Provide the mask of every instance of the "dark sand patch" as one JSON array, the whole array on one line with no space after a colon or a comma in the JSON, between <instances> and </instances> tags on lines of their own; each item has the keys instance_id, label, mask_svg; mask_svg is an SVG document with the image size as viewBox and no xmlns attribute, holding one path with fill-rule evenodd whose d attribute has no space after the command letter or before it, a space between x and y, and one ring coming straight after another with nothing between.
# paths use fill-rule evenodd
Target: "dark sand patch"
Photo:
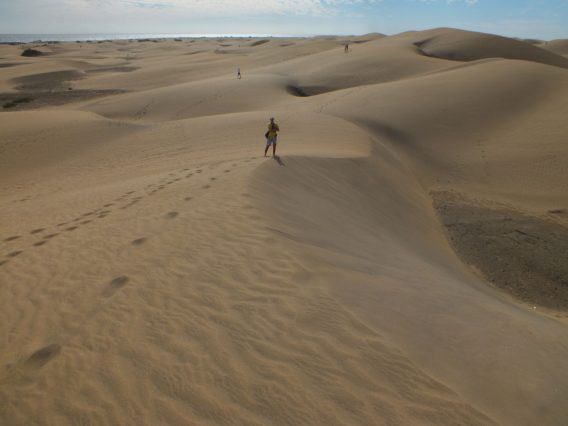
<instances>
[{"instance_id":1,"label":"dark sand patch","mask_svg":"<svg viewBox=\"0 0 568 426\"><path fill-rule=\"evenodd\" d=\"M61 89L64 82L79 80L85 77L84 73L74 70L69 70L65 71L59 71L35 74L12 79L11 82L15 83L17 90L29 92L32 91L49 91Z\"/></svg>"},{"instance_id":2,"label":"dark sand patch","mask_svg":"<svg viewBox=\"0 0 568 426\"><path fill-rule=\"evenodd\" d=\"M286 89L288 93L294 96L301 97L305 97L314 96L325 93L331 92L335 90L328 87L320 86L299 86L289 85Z\"/></svg>"},{"instance_id":3,"label":"dark sand patch","mask_svg":"<svg viewBox=\"0 0 568 426\"><path fill-rule=\"evenodd\" d=\"M531 216L504 206L467 200L458 194L447 192L432 193L435 207L447 230L452 246L464 261L482 273L486 279L496 287L523 301L531 304L559 310L568 310L568 227L543 217Z\"/></svg>"},{"instance_id":4,"label":"dark sand patch","mask_svg":"<svg viewBox=\"0 0 568 426\"><path fill-rule=\"evenodd\" d=\"M129 281L129 277L125 275L123 275L113 279L102 293L104 297L110 297L115 294L115 293L126 285Z\"/></svg>"},{"instance_id":5,"label":"dark sand patch","mask_svg":"<svg viewBox=\"0 0 568 426\"><path fill-rule=\"evenodd\" d=\"M74 70L68 70L35 74L16 78L11 80L15 87L20 93L8 93L0 94L0 105L4 105L2 110L28 110L50 105L61 105L73 102L86 100L97 97L121 93L126 92L122 90L74 90L67 82L79 80L85 78L85 73Z\"/></svg>"},{"instance_id":6,"label":"dark sand patch","mask_svg":"<svg viewBox=\"0 0 568 426\"><path fill-rule=\"evenodd\" d=\"M61 105L73 102L77 102L103 96L106 96L123 93L127 91L119 90L62 90L60 91L9 93L0 94L0 105L10 104L8 107L3 107L0 111L15 111L35 109L45 106L52 106ZM28 98L26 102L17 101L23 98ZM15 105L11 105L15 101Z\"/></svg>"},{"instance_id":7,"label":"dark sand patch","mask_svg":"<svg viewBox=\"0 0 568 426\"><path fill-rule=\"evenodd\" d=\"M28 103L33 101L33 98L29 97L19 97L7 102L2 105L4 109L7 109L14 108L21 104Z\"/></svg>"},{"instance_id":8,"label":"dark sand patch","mask_svg":"<svg viewBox=\"0 0 568 426\"><path fill-rule=\"evenodd\" d=\"M132 72L136 70L140 69L140 67L128 66L115 66L113 67L102 67L98 68L90 69L85 72L89 73L93 73L112 72Z\"/></svg>"},{"instance_id":9,"label":"dark sand patch","mask_svg":"<svg viewBox=\"0 0 568 426\"><path fill-rule=\"evenodd\" d=\"M139 238L132 241L132 245L138 246L143 244L145 243L147 239L143 237L141 238Z\"/></svg>"},{"instance_id":10,"label":"dark sand patch","mask_svg":"<svg viewBox=\"0 0 568 426\"><path fill-rule=\"evenodd\" d=\"M219 54L230 54L243 55L247 53L247 51L243 50L233 49L235 50L221 49L216 49L214 52L214 53Z\"/></svg>"},{"instance_id":11,"label":"dark sand patch","mask_svg":"<svg viewBox=\"0 0 568 426\"><path fill-rule=\"evenodd\" d=\"M311 96L307 93L301 88L296 86L290 85L288 85L286 89L288 93L294 96L299 97L308 97Z\"/></svg>"},{"instance_id":12,"label":"dark sand patch","mask_svg":"<svg viewBox=\"0 0 568 426\"><path fill-rule=\"evenodd\" d=\"M28 57L35 57L43 55L44 53L41 51L29 48L27 49L25 49L21 54L21 56Z\"/></svg>"},{"instance_id":13,"label":"dark sand patch","mask_svg":"<svg viewBox=\"0 0 568 426\"><path fill-rule=\"evenodd\" d=\"M37 369L42 367L58 355L61 351L61 346L58 344L51 344L40 349L34 352L25 362L26 367Z\"/></svg>"}]
</instances>

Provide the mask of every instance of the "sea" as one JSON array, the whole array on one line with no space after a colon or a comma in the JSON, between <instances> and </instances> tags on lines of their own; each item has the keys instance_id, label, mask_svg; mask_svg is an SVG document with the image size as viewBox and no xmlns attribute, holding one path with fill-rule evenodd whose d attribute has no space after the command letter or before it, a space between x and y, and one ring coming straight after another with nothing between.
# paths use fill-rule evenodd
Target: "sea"
<instances>
[{"instance_id":1,"label":"sea","mask_svg":"<svg viewBox=\"0 0 568 426\"><path fill-rule=\"evenodd\" d=\"M155 39L196 38L224 38L228 37L239 38L249 38L276 37L280 38L293 37L309 37L309 35L264 34L143 34L133 33L131 34L0 34L0 44L13 43L55 42L72 42L79 41L83 42L90 41L119 40Z\"/></svg>"}]
</instances>

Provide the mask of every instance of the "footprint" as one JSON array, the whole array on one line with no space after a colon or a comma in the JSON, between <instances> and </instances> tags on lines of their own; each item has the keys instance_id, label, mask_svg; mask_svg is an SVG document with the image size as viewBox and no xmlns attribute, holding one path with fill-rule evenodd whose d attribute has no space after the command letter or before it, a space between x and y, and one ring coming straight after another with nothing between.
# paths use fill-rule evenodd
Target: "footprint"
<instances>
[{"instance_id":1,"label":"footprint","mask_svg":"<svg viewBox=\"0 0 568 426\"><path fill-rule=\"evenodd\" d=\"M55 234L51 234L44 236L44 239L50 239L55 237L59 235L58 233L53 233Z\"/></svg>"},{"instance_id":2,"label":"footprint","mask_svg":"<svg viewBox=\"0 0 568 426\"><path fill-rule=\"evenodd\" d=\"M215 177L211 177L210 179L211 181L215 181L217 179Z\"/></svg>"},{"instance_id":3,"label":"footprint","mask_svg":"<svg viewBox=\"0 0 568 426\"><path fill-rule=\"evenodd\" d=\"M206 185L201 188L203 189L207 189L212 187L210 185Z\"/></svg>"},{"instance_id":4,"label":"footprint","mask_svg":"<svg viewBox=\"0 0 568 426\"><path fill-rule=\"evenodd\" d=\"M92 220L86 220L82 222L80 222L81 225L85 225L92 222Z\"/></svg>"},{"instance_id":5,"label":"footprint","mask_svg":"<svg viewBox=\"0 0 568 426\"><path fill-rule=\"evenodd\" d=\"M193 174L193 173L190 173L188 174L184 177L189 178L194 175Z\"/></svg>"},{"instance_id":6,"label":"footprint","mask_svg":"<svg viewBox=\"0 0 568 426\"><path fill-rule=\"evenodd\" d=\"M77 229L79 227L77 226L72 226L67 228L66 227L65 231L73 231Z\"/></svg>"},{"instance_id":7,"label":"footprint","mask_svg":"<svg viewBox=\"0 0 568 426\"><path fill-rule=\"evenodd\" d=\"M4 240L5 241L7 242L15 240L20 238L20 236L11 236L13 237L9 237Z\"/></svg>"},{"instance_id":8,"label":"footprint","mask_svg":"<svg viewBox=\"0 0 568 426\"><path fill-rule=\"evenodd\" d=\"M107 288L103 291L103 296L108 297L112 296L115 292L119 290L126 285L129 280L128 276L123 275L113 279L109 284Z\"/></svg>"},{"instance_id":9,"label":"footprint","mask_svg":"<svg viewBox=\"0 0 568 426\"><path fill-rule=\"evenodd\" d=\"M94 214L96 212L90 212L83 214L82 217L86 217Z\"/></svg>"},{"instance_id":10,"label":"footprint","mask_svg":"<svg viewBox=\"0 0 568 426\"><path fill-rule=\"evenodd\" d=\"M43 241L39 241L33 244L35 246L41 246L47 243L49 241L45 240L41 240Z\"/></svg>"},{"instance_id":11,"label":"footprint","mask_svg":"<svg viewBox=\"0 0 568 426\"><path fill-rule=\"evenodd\" d=\"M201 173L202 171L202 169L198 169L197 171L196 169L196 173Z\"/></svg>"},{"instance_id":12,"label":"footprint","mask_svg":"<svg viewBox=\"0 0 568 426\"><path fill-rule=\"evenodd\" d=\"M9 261L7 260L3 260L1 261L0 262L0 266L1 266L7 263Z\"/></svg>"},{"instance_id":13,"label":"footprint","mask_svg":"<svg viewBox=\"0 0 568 426\"><path fill-rule=\"evenodd\" d=\"M165 217L168 219L172 219L178 216L179 213L177 212L171 212L167 213Z\"/></svg>"},{"instance_id":14,"label":"footprint","mask_svg":"<svg viewBox=\"0 0 568 426\"><path fill-rule=\"evenodd\" d=\"M65 223L61 223L56 225L57 227L61 227L66 225L69 223L67 222L63 222Z\"/></svg>"},{"instance_id":15,"label":"footprint","mask_svg":"<svg viewBox=\"0 0 568 426\"><path fill-rule=\"evenodd\" d=\"M232 170L228 169L223 171L225 172L223 173L228 173Z\"/></svg>"},{"instance_id":16,"label":"footprint","mask_svg":"<svg viewBox=\"0 0 568 426\"><path fill-rule=\"evenodd\" d=\"M42 367L56 357L61 351L61 345L57 344L51 344L36 351L25 361L24 366L31 368L38 369Z\"/></svg>"},{"instance_id":17,"label":"footprint","mask_svg":"<svg viewBox=\"0 0 568 426\"><path fill-rule=\"evenodd\" d=\"M10 253L6 256L12 258L17 256L21 254L22 253L24 252L22 251L14 251Z\"/></svg>"},{"instance_id":18,"label":"footprint","mask_svg":"<svg viewBox=\"0 0 568 426\"><path fill-rule=\"evenodd\" d=\"M192 200L193 197L185 197L184 200L187 201L188 201Z\"/></svg>"},{"instance_id":19,"label":"footprint","mask_svg":"<svg viewBox=\"0 0 568 426\"><path fill-rule=\"evenodd\" d=\"M39 229L35 229L30 232L30 234L36 234L41 232L45 230L45 228L37 228Z\"/></svg>"},{"instance_id":20,"label":"footprint","mask_svg":"<svg viewBox=\"0 0 568 426\"><path fill-rule=\"evenodd\" d=\"M144 238L139 238L132 241L132 244L137 246L141 245L146 242L147 238L142 237Z\"/></svg>"},{"instance_id":21,"label":"footprint","mask_svg":"<svg viewBox=\"0 0 568 426\"><path fill-rule=\"evenodd\" d=\"M107 204L106 204L102 207L108 208L106 207L110 207L114 205L113 203L109 203Z\"/></svg>"}]
</instances>

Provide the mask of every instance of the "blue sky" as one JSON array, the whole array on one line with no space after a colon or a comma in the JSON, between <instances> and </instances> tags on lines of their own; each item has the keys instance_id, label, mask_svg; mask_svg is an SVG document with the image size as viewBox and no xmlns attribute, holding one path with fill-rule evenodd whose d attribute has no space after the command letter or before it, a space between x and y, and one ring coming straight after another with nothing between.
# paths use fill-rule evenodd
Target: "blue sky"
<instances>
[{"instance_id":1,"label":"blue sky","mask_svg":"<svg viewBox=\"0 0 568 426\"><path fill-rule=\"evenodd\" d=\"M372 32L392 34L408 30L417 30L443 26L474 30L512 36L543 39L568 38L568 0L0 0L0 33L68 34L91 33L169 33L254 34L362 34Z\"/></svg>"}]
</instances>

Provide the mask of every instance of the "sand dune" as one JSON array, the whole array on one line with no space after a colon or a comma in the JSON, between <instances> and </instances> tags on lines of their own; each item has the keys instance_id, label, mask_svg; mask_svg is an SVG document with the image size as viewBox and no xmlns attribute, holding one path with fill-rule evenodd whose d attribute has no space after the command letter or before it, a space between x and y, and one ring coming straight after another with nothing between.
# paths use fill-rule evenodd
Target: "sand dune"
<instances>
[{"instance_id":1,"label":"sand dune","mask_svg":"<svg viewBox=\"0 0 568 426\"><path fill-rule=\"evenodd\" d=\"M442 29L438 29L420 33L422 39L414 43L426 55L446 59L462 61L469 61L490 58L501 58L525 60L567 68L568 63L566 59L550 53L528 43L504 37L472 32Z\"/></svg>"},{"instance_id":2,"label":"sand dune","mask_svg":"<svg viewBox=\"0 0 568 426\"><path fill-rule=\"evenodd\" d=\"M554 40L546 42L539 44L539 47L550 51L556 54L565 56L568 55L568 40L564 39L557 39L559 40Z\"/></svg>"},{"instance_id":3,"label":"sand dune","mask_svg":"<svg viewBox=\"0 0 568 426\"><path fill-rule=\"evenodd\" d=\"M0 123L0 424L40 424L211 425L227 424L502 425L564 425L568 415L568 286L564 259L568 254L568 151L565 144L568 76L560 42L537 44L448 28L390 36L322 37L311 39L212 39L50 44L50 55L24 59L19 46L0 46L0 99L3 103ZM263 158L265 126L272 115L281 127L278 158Z\"/></svg>"}]
</instances>

